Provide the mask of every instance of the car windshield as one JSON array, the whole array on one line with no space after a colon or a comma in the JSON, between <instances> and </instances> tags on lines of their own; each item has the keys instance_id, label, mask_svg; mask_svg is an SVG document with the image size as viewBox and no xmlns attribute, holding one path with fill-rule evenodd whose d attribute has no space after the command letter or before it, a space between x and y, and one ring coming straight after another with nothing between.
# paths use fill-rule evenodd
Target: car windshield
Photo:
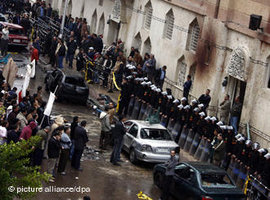
<instances>
[{"instance_id":1,"label":"car windshield","mask_svg":"<svg viewBox=\"0 0 270 200\"><path fill-rule=\"evenodd\" d=\"M23 33L22 29L17 29L9 28L9 34L16 35L23 35Z\"/></svg>"},{"instance_id":2,"label":"car windshield","mask_svg":"<svg viewBox=\"0 0 270 200\"><path fill-rule=\"evenodd\" d=\"M85 84L83 79L79 78L70 77L66 77L65 82L66 83L74 85L81 87L85 87Z\"/></svg>"},{"instance_id":3,"label":"car windshield","mask_svg":"<svg viewBox=\"0 0 270 200\"><path fill-rule=\"evenodd\" d=\"M231 180L227 174L215 174L211 173L213 174L201 174L201 182L203 187L214 188L228 188L235 187Z\"/></svg>"},{"instance_id":4,"label":"car windshield","mask_svg":"<svg viewBox=\"0 0 270 200\"><path fill-rule=\"evenodd\" d=\"M0 21L5 22L7 20L2 16L0 14Z\"/></svg>"},{"instance_id":5,"label":"car windshield","mask_svg":"<svg viewBox=\"0 0 270 200\"><path fill-rule=\"evenodd\" d=\"M143 139L160 140L172 140L172 139L168 131L167 130L157 129L152 129L142 128L140 134L141 134L141 138Z\"/></svg>"}]
</instances>

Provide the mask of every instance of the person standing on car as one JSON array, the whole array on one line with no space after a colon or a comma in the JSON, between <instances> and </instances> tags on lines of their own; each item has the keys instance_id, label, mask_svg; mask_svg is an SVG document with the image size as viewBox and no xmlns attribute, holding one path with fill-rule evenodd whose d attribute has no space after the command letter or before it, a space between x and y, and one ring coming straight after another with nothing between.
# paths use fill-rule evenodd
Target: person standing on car
<instances>
[{"instance_id":1,"label":"person standing on car","mask_svg":"<svg viewBox=\"0 0 270 200\"><path fill-rule=\"evenodd\" d=\"M164 164L166 166L165 179L162 194L160 198L160 200L168 200L170 196L170 188L173 178L175 172L175 168L178 162L176 158L176 154L174 150L171 151L171 156L169 160Z\"/></svg>"},{"instance_id":2,"label":"person standing on car","mask_svg":"<svg viewBox=\"0 0 270 200\"><path fill-rule=\"evenodd\" d=\"M2 30L1 45L1 53L4 58L7 54L8 47L9 37L9 31L8 26L4 26L4 28Z\"/></svg>"},{"instance_id":3,"label":"person standing on car","mask_svg":"<svg viewBox=\"0 0 270 200\"><path fill-rule=\"evenodd\" d=\"M61 70L63 67L63 60L65 56L66 52L66 47L62 39L58 38L58 43L55 55L58 56L58 66Z\"/></svg>"}]
</instances>

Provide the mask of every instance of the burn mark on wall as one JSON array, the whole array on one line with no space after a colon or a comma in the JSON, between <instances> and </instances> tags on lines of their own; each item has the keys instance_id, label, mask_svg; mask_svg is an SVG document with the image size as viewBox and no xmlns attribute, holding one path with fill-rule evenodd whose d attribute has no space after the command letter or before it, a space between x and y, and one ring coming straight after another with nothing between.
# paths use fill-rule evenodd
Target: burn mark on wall
<instances>
[{"instance_id":1,"label":"burn mark on wall","mask_svg":"<svg viewBox=\"0 0 270 200\"><path fill-rule=\"evenodd\" d=\"M201 36L198 47L196 52L196 56L198 65L197 64L197 69L200 74L204 74L203 73L210 64L211 66L213 52L214 48L213 49L213 44L215 44L215 39L216 41L215 35L213 31L212 25L209 25L207 30L205 30L204 34Z\"/></svg>"}]
</instances>

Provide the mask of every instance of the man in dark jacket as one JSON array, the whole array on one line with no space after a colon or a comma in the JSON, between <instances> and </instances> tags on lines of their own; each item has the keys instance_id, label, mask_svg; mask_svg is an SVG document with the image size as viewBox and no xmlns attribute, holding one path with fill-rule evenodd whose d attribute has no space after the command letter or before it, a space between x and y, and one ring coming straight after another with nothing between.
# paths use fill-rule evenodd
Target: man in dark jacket
<instances>
[{"instance_id":1,"label":"man in dark jacket","mask_svg":"<svg viewBox=\"0 0 270 200\"><path fill-rule=\"evenodd\" d=\"M156 75L155 82L158 87L162 89L163 87L164 81L166 77L166 72L167 66L164 65L163 67L157 70Z\"/></svg>"},{"instance_id":2,"label":"man in dark jacket","mask_svg":"<svg viewBox=\"0 0 270 200\"><path fill-rule=\"evenodd\" d=\"M50 139L48 143L48 173L49 173L54 177L48 181L53 182L54 182L55 172L56 165L59 157L61 147L60 142L61 136L61 132L57 131L56 131L52 137Z\"/></svg>"},{"instance_id":3,"label":"man in dark jacket","mask_svg":"<svg viewBox=\"0 0 270 200\"><path fill-rule=\"evenodd\" d=\"M236 134L237 134L238 122L240 118L242 107L242 105L240 101L240 97L236 97L235 101L231 109L230 114L231 112L231 117L230 122L231 126L233 126L235 133Z\"/></svg>"},{"instance_id":4,"label":"man in dark jacket","mask_svg":"<svg viewBox=\"0 0 270 200\"><path fill-rule=\"evenodd\" d=\"M208 107L211 100L211 96L209 95L210 93L210 89L207 89L205 94L203 94L199 97L198 102L199 100L199 103L204 105L204 106L205 111Z\"/></svg>"},{"instance_id":5,"label":"man in dark jacket","mask_svg":"<svg viewBox=\"0 0 270 200\"><path fill-rule=\"evenodd\" d=\"M17 12L16 16L13 17L13 22L12 20L13 24L17 24L20 25L21 19L19 12L18 14Z\"/></svg>"},{"instance_id":6,"label":"man in dark jacket","mask_svg":"<svg viewBox=\"0 0 270 200\"><path fill-rule=\"evenodd\" d=\"M191 77L189 74L187 77L187 81L185 82L183 86L184 90L183 93L183 97L187 97L186 98L188 101L189 92L192 85L192 82Z\"/></svg>"},{"instance_id":7,"label":"man in dark jacket","mask_svg":"<svg viewBox=\"0 0 270 200\"><path fill-rule=\"evenodd\" d=\"M79 117L78 116L74 116L76 117L73 117L73 122L71 124L71 128L70 126L71 130L70 137L72 144L70 150L70 160L71 160L74 153L74 141L75 129L78 125L79 121Z\"/></svg>"},{"instance_id":8,"label":"man in dark jacket","mask_svg":"<svg viewBox=\"0 0 270 200\"><path fill-rule=\"evenodd\" d=\"M166 175L165 180L162 193L160 200L165 200L169 199L170 195L170 190L171 182L172 182L175 171L175 168L178 162L175 155L176 155L175 151L173 149L171 152L171 156L169 160L165 163L166 168L165 177Z\"/></svg>"},{"instance_id":9,"label":"man in dark jacket","mask_svg":"<svg viewBox=\"0 0 270 200\"><path fill-rule=\"evenodd\" d=\"M69 63L69 67L72 68L73 66L73 61L75 52L77 48L77 43L75 39L74 41L74 37L73 38L72 36L67 44L67 49L68 47L66 59L67 63Z\"/></svg>"},{"instance_id":10,"label":"man in dark jacket","mask_svg":"<svg viewBox=\"0 0 270 200\"><path fill-rule=\"evenodd\" d=\"M20 24L24 29L23 30L25 35L28 35L29 33L29 31L31 27L31 23L27 14L24 14L24 16L21 20Z\"/></svg>"},{"instance_id":11,"label":"man in dark jacket","mask_svg":"<svg viewBox=\"0 0 270 200\"><path fill-rule=\"evenodd\" d=\"M84 148L86 144L89 140L87 135L85 127L86 125L86 121L82 121L79 126L76 127L74 133L74 143L75 147L74 150L74 154L72 158L72 164L71 162L72 167L76 169L77 170L82 171L82 168L80 168L80 161Z\"/></svg>"},{"instance_id":12,"label":"man in dark jacket","mask_svg":"<svg viewBox=\"0 0 270 200\"><path fill-rule=\"evenodd\" d=\"M35 148L33 157L33 161L35 166L41 166L42 162L42 160L45 148L47 144L46 144L47 142L48 134L50 131L50 127L48 126L43 129L38 131L36 135L42 138L41 139L40 141Z\"/></svg>"},{"instance_id":13,"label":"man in dark jacket","mask_svg":"<svg viewBox=\"0 0 270 200\"><path fill-rule=\"evenodd\" d=\"M120 158L121 147L123 138L126 133L125 127L124 127L123 123L125 120L122 115L119 116L119 121L116 122L115 126L112 130L112 138L114 142L113 151L111 155L110 162L114 165L121 166L117 163L119 156Z\"/></svg>"},{"instance_id":14,"label":"man in dark jacket","mask_svg":"<svg viewBox=\"0 0 270 200\"><path fill-rule=\"evenodd\" d=\"M50 50L50 55L49 53L50 57L50 61L49 63L53 66L51 67L55 67L56 61L56 57L55 53L57 46L58 42L56 37L53 37Z\"/></svg>"},{"instance_id":15,"label":"man in dark jacket","mask_svg":"<svg viewBox=\"0 0 270 200\"><path fill-rule=\"evenodd\" d=\"M124 78L122 83L121 90L121 94L119 104L118 114L122 116L123 110L125 115L127 114L128 108L130 97L130 92L132 91L129 91L128 82L126 78Z\"/></svg>"}]
</instances>

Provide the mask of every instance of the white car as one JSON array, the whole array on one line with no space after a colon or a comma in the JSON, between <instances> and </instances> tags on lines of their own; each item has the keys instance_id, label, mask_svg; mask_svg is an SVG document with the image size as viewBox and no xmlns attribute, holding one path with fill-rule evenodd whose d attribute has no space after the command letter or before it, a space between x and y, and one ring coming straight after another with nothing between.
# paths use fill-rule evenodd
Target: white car
<instances>
[{"instance_id":1,"label":"white car","mask_svg":"<svg viewBox=\"0 0 270 200\"><path fill-rule=\"evenodd\" d=\"M123 140L123 149L129 154L130 162L135 163L141 161L153 163L162 163L167 161L170 157L170 150L174 150L179 154L179 146L175 142L172 137L172 136L166 128L159 124L151 124L147 121L133 120L129 120L124 123L126 128L126 133ZM178 155L177 156L179 159Z\"/></svg>"}]
</instances>

